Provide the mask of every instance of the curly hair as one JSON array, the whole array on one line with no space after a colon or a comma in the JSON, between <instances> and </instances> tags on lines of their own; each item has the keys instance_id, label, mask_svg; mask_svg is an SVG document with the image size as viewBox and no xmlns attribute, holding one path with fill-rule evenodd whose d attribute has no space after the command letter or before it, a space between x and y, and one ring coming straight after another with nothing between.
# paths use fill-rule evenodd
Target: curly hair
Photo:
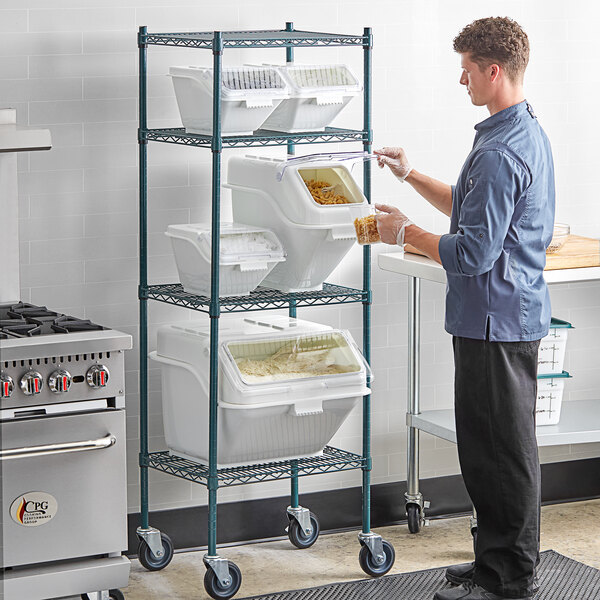
<instances>
[{"instance_id":1,"label":"curly hair","mask_svg":"<svg viewBox=\"0 0 600 600\"><path fill-rule=\"evenodd\" d=\"M519 24L515 21L507 17L489 17L476 20L465 27L453 40L453 49L459 53L469 53L471 60L483 68L495 62L501 65L512 82L522 82L525 70L529 60L529 42L528 37Z\"/></svg>"}]
</instances>

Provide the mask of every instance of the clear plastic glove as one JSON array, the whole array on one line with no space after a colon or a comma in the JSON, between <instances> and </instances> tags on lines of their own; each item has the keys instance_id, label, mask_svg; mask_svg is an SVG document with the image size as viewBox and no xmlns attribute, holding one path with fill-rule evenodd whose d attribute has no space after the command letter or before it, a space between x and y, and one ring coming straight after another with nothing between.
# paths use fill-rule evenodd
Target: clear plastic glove
<instances>
[{"instance_id":1,"label":"clear plastic glove","mask_svg":"<svg viewBox=\"0 0 600 600\"><path fill-rule=\"evenodd\" d=\"M403 149L399 147L389 148L391 147L384 147L383 149L373 151L378 157L378 166L383 169L386 164L395 176L403 183L412 170L405 153Z\"/></svg>"},{"instance_id":2,"label":"clear plastic glove","mask_svg":"<svg viewBox=\"0 0 600 600\"><path fill-rule=\"evenodd\" d=\"M404 243L404 238L405 228L409 225L414 224L397 208L392 206L381 204L376 204L375 207L380 212L375 216L377 224L377 228L382 242L393 245L396 244L402 246Z\"/></svg>"}]
</instances>

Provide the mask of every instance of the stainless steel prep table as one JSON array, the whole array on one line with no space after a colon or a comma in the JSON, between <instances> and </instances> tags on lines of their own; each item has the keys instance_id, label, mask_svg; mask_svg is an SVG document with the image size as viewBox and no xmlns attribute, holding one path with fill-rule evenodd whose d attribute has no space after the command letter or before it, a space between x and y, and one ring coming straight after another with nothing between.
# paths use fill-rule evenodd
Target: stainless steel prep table
<instances>
[{"instance_id":1,"label":"stainless steel prep table","mask_svg":"<svg viewBox=\"0 0 600 600\"><path fill-rule=\"evenodd\" d=\"M409 348L407 414L407 482L406 507L410 532L417 533L425 522L425 510L429 505L419 491L419 430L424 431L434 436L456 443L456 431L453 409L420 411L420 287L421 279L446 284L446 273L442 266L428 258L399 251L378 255L379 268L409 277L408 320L408 344ZM563 402L560 424L540 427L536 431L539 446L550 446L600 442L600 399ZM545 277L548 284L569 283L600 280L600 267L581 268L546 271ZM476 517L471 522L472 530L476 531Z\"/></svg>"}]
</instances>

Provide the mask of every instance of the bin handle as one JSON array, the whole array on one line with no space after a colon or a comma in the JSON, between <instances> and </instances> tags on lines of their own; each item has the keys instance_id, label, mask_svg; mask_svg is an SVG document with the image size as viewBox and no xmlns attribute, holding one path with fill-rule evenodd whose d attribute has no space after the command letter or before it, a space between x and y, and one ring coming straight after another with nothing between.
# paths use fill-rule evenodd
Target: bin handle
<instances>
[{"instance_id":1,"label":"bin handle","mask_svg":"<svg viewBox=\"0 0 600 600\"><path fill-rule=\"evenodd\" d=\"M105 437L94 440L92 440L34 446L30 446L0 450L0 460L34 457L85 451L92 450L100 450L108 448L114 445L117 441L115 436L109 433Z\"/></svg>"},{"instance_id":2,"label":"bin handle","mask_svg":"<svg viewBox=\"0 0 600 600\"><path fill-rule=\"evenodd\" d=\"M200 377L196 369L187 363L181 361L177 361L157 354L157 352L153 351L148 354L149 358L158 362L172 366L183 368L193 374L199 383L202 388L202 390L205 394L209 394L208 393L204 380Z\"/></svg>"},{"instance_id":3,"label":"bin handle","mask_svg":"<svg viewBox=\"0 0 600 600\"><path fill-rule=\"evenodd\" d=\"M314 98L314 103L319 106L339 104L344 104L344 95L319 95Z\"/></svg>"},{"instance_id":4,"label":"bin handle","mask_svg":"<svg viewBox=\"0 0 600 600\"><path fill-rule=\"evenodd\" d=\"M260 271L268 269L268 263L251 263L243 262L238 264L240 272Z\"/></svg>"},{"instance_id":5,"label":"bin handle","mask_svg":"<svg viewBox=\"0 0 600 600\"><path fill-rule=\"evenodd\" d=\"M291 405L289 411L292 415L300 417L305 416L318 415L324 413L323 407L322 400L318 398L306 401Z\"/></svg>"}]
</instances>

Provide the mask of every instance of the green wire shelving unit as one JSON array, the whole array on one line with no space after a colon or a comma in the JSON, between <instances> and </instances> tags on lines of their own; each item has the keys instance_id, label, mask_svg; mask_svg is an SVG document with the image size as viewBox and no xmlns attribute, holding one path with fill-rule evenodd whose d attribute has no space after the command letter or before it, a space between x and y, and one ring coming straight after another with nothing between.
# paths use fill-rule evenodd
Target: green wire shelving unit
<instances>
[{"instance_id":1,"label":"green wire shelving unit","mask_svg":"<svg viewBox=\"0 0 600 600\"><path fill-rule=\"evenodd\" d=\"M140 448L141 525L137 531L140 542L138 554L143 565L152 571L166 567L173 556L173 546L168 536L149 525L148 469L152 468L186 480L204 485L208 488L208 548L204 560L207 569L204 581L206 591L214 598L231 598L241 585L241 574L237 565L217 555L217 491L219 487L285 479L291 479L290 529L294 529L296 537L292 541L299 547L311 546L318 534L309 511L299 506L298 479L302 476L361 468L363 496L360 565L366 573L375 576L386 574L394 563L394 547L370 531L371 413L370 396L363 397L363 449L360 455L327 446L322 456L219 469L217 465L217 397L219 317L221 313L286 308L294 318L298 307L334 304L363 303L363 354L370 363L371 254L369 245L363 247L363 289L356 289L325 283L321 291L286 293L261 287L246 297L218 297L219 275L221 160L223 148L287 146L288 154L293 154L296 144L359 142L368 153L372 147L371 106L372 37L370 28L365 28L361 36L293 30L293 23L287 23L285 30L182 33L149 33L146 27L140 27L138 34L139 62L139 258ZM364 122L361 130L328 127L323 131L294 134L258 130L253 135L221 136L220 112L222 53L227 48L285 48L287 63L293 62L293 48L298 47L322 47L349 46L362 48L364 52ZM148 321L147 304L150 299L207 313L210 317L209 442L209 466L172 456L167 452L148 452ZM212 156L212 204L211 297L187 294L180 284L148 285L147 222L148 213L147 156L149 142L154 142L211 148ZM147 125L147 49L151 45L206 49L212 51L214 75L213 100L213 136L189 134L183 128L149 129ZM370 203L371 169L368 161L363 170L363 191Z\"/></svg>"}]
</instances>

